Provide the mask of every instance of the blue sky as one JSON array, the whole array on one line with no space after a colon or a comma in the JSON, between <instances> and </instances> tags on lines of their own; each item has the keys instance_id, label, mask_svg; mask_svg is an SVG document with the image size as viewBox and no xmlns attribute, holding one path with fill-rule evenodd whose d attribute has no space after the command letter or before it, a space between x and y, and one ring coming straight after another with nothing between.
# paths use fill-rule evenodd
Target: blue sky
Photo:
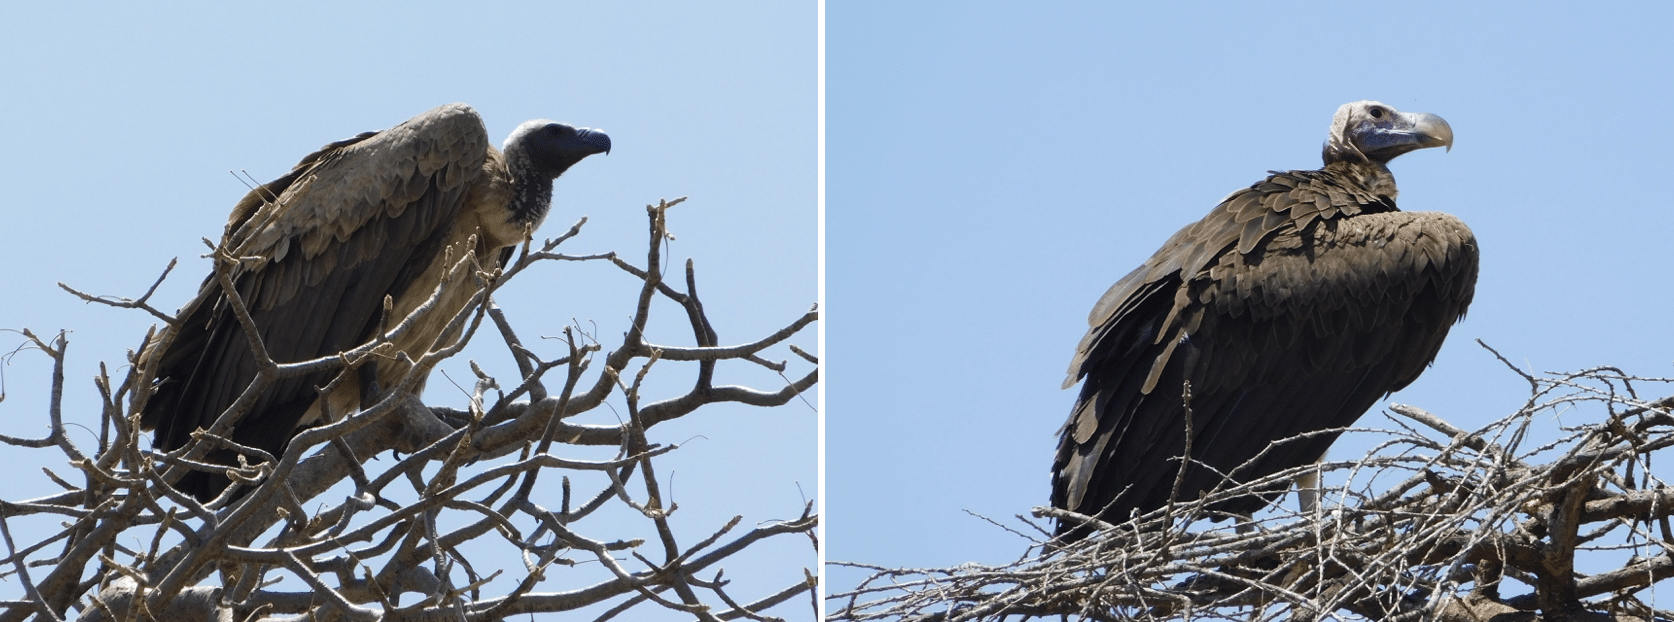
<instances>
[{"instance_id":1,"label":"blue sky","mask_svg":"<svg viewBox=\"0 0 1674 622\"><path fill-rule=\"evenodd\" d=\"M495 145L525 119L547 118L608 131L615 150L579 164L557 182L553 211L537 238L558 236L583 214L591 219L580 237L562 247L575 254L620 250L643 266L647 202L689 195L671 214L671 264L694 258L702 295L724 345L756 340L797 318L817 301L817 7L811 4L739 1L716 5L616 2L450 4L446 3L301 3L263 7L210 3L177 7L36 5L11 6L0 26L0 137L0 232L0 329L70 330L69 419L97 430L91 379L100 360L117 366L153 321L144 314L82 304L54 286L59 280L95 294L138 296L176 256L182 264L153 298L168 310L186 302L209 269L199 238L217 238L233 204L247 191L229 169L267 182L325 143L391 125L438 105L462 100L478 109ZM740 513L745 525L795 517L817 493L817 417L811 405L795 400L781 409L723 408L658 428L653 442L688 443L658 468L672 483L685 539L695 542ZM527 339L558 334L573 318L611 344L620 341L637 291L632 278L609 265L564 263L524 274L497 298ZM817 564L806 538L781 538L727 569L740 597L781 590ZM45 424L47 358L29 351L5 360L4 433L39 437ZM55 491L38 467L53 459L44 452L8 451L4 458L17 474L0 480L0 496L9 500ZM505 380L515 371L503 349L481 340L441 369L460 384L470 384L469 357ZM665 305L653 317L652 341L691 344L684 315ZM773 373L736 367L717 380L775 390L785 382ZM445 377L434 376L426 400L459 407L465 400ZM652 397L673 397L694 373L665 363L668 380ZM774 611L781 616L808 616L804 599ZM24 343L18 334L0 331L0 352ZM791 341L811 351L818 346L812 328ZM619 406L592 413L596 423L616 422ZM796 358L780 345L764 355L775 360ZM91 446L95 432L80 431L76 441ZM557 342L543 342L544 352L555 357ZM793 378L809 369L793 362Z\"/></svg>"},{"instance_id":2,"label":"blue sky","mask_svg":"<svg viewBox=\"0 0 1674 622\"><path fill-rule=\"evenodd\" d=\"M1392 163L1403 210L1455 213L1475 230L1483 262L1475 302L1428 373L1391 400L1418 405L1470 429L1510 413L1527 399L1527 385L1472 342L1480 338L1526 369L1546 371L1613 365L1644 376L1674 376L1674 331L1668 330L1671 211L1668 102L1674 99L1674 46L1665 32L1674 11L1659 3L1605 5L1418 3L866 3L833 4L827 13L827 296L830 301L827 449L828 559L918 567L1015 560L1024 543L965 512L1007 520L1047 501L1054 437L1075 396L1058 388L1093 301L1180 227L1203 216L1220 198L1277 170L1318 168L1327 127L1338 105L1367 98L1444 117L1456 132L1455 148L1411 153ZM854 573L833 572L832 589L853 586Z\"/></svg>"}]
</instances>

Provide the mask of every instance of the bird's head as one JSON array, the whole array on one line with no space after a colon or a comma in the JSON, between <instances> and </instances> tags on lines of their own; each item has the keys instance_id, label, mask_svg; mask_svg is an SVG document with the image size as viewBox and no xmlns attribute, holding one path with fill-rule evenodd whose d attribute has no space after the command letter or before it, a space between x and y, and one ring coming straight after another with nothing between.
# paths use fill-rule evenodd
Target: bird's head
<instances>
[{"instance_id":1,"label":"bird's head","mask_svg":"<svg viewBox=\"0 0 1674 622\"><path fill-rule=\"evenodd\" d=\"M1450 150L1453 139L1451 128L1445 120L1433 114L1400 112L1385 104L1374 101L1360 101L1342 105L1335 114L1329 136L1324 146L1324 160L1327 165L1340 161L1361 160L1382 165L1402 154L1419 149L1444 146Z\"/></svg>"},{"instance_id":2,"label":"bird's head","mask_svg":"<svg viewBox=\"0 0 1674 622\"><path fill-rule=\"evenodd\" d=\"M576 127L547 120L533 120L524 123L511 133L501 149L510 160L529 167L530 171L547 179L554 179L578 162L590 155L609 152L611 148L610 138L602 131Z\"/></svg>"}]
</instances>

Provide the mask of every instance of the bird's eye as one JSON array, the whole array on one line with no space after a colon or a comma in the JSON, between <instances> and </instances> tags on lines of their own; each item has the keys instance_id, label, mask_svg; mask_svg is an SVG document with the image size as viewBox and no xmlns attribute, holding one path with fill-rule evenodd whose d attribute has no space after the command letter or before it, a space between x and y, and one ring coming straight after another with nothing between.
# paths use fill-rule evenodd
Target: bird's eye
<instances>
[{"instance_id":1,"label":"bird's eye","mask_svg":"<svg viewBox=\"0 0 1674 622\"><path fill-rule=\"evenodd\" d=\"M1373 107L1368 110L1371 117L1375 119L1379 119L1383 117L1384 113L1383 109L1379 107Z\"/></svg>"}]
</instances>

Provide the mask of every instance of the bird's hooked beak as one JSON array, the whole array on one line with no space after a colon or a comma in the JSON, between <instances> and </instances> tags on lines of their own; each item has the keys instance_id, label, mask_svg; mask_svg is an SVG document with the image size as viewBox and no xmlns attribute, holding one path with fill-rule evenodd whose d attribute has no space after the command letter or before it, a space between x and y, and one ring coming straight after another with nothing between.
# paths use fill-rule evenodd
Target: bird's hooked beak
<instances>
[{"instance_id":1,"label":"bird's hooked beak","mask_svg":"<svg viewBox=\"0 0 1674 622\"><path fill-rule=\"evenodd\" d=\"M1437 115L1426 113L1401 113L1401 116L1409 118L1411 125L1411 131L1418 143L1418 148L1430 148L1438 146L1446 147L1445 151L1450 152L1453 139L1453 135L1450 125L1443 119Z\"/></svg>"},{"instance_id":2,"label":"bird's hooked beak","mask_svg":"<svg viewBox=\"0 0 1674 622\"><path fill-rule=\"evenodd\" d=\"M581 128L577 130L577 139L582 143L598 149L595 153L601 152L608 155L611 149L611 141L609 136L602 131L588 128Z\"/></svg>"},{"instance_id":3,"label":"bird's hooked beak","mask_svg":"<svg viewBox=\"0 0 1674 622\"><path fill-rule=\"evenodd\" d=\"M1415 150L1441 146L1450 151L1453 140L1453 133L1448 123L1439 116L1427 113L1416 113L1394 112L1395 119L1389 124L1365 128L1358 138L1358 147L1367 157L1375 161L1386 162L1402 154Z\"/></svg>"}]
</instances>

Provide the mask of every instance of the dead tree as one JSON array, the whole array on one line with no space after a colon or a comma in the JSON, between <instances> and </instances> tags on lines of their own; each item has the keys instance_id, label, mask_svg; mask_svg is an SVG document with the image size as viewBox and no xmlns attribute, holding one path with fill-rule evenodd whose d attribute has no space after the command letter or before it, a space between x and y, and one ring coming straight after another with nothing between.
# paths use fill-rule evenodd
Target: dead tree
<instances>
[{"instance_id":1,"label":"dead tree","mask_svg":"<svg viewBox=\"0 0 1674 622\"><path fill-rule=\"evenodd\" d=\"M1047 540L1050 532L1019 516L1035 533L1023 558L1001 567L970 564L944 569L893 569L848 562L833 562L873 571L863 583L827 597L828 620L998 620L1060 615L1092 620L1364 620L1391 621L1674 620L1674 614L1656 608L1648 588L1674 573L1674 492L1650 470L1656 453L1674 444L1674 397L1642 398L1649 387L1664 395L1673 379L1635 377L1610 367L1565 374L1529 375L1512 368L1530 383L1531 396L1521 409L1476 431L1463 430L1415 406L1392 405L1394 430L1348 429L1345 435L1370 435L1376 447L1362 459L1319 463L1204 495L1114 525L1051 508L1035 508L1033 516L1091 521L1099 532L1069 546ZM1325 502L1309 516L1278 502L1249 520L1214 514L1208 508L1216 502L1280 485L1316 468L1331 485L1323 490Z\"/></svg>"},{"instance_id":2,"label":"dead tree","mask_svg":"<svg viewBox=\"0 0 1674 622\"><path fill-rule=\"evenodd\" d=\"M818 360L790 344L806 371L792 381L789 361L772 362L761 356L819 319L812 309L772 334L742 345L722 346L698 297L693 263L685 263L684 284L664 282L665 217L679 199L648 206L649 242L643 267L611 254L571 257L556 250L579 233L585 218L560 237L523 252L500 272L475 274L476 297L448 329L465 337L402 363L411 371L376 403L339 421L300 432L279 457L245 450L236 468L199 461L213 447L230 445L224 434L244 414L237 403L184 447L166 454L152 451L137 426L153 373L144 357L129 351L125 374L96 377L101 407L98 447L80 447L68 437L63 409L65 334L43 339L25 329L28 343L54 360L47 438L1 437L15 452L44 451L6 457L9 464L59 464L47 472L65 492L41 498L0 502L4 576L22 586L25 598L6 603L0 619L173 620L181 619L500 620L518 614L582 610L599 620L658 607L698 620L770 619L757 612L787 601L812 602L818 586L807 568L778 569L782 587L762 593L734 593L722 569L762 540L784 537L812 540L818 518L810 505L786 510L793 518L739 527L742 517L679 535L670 520L680 507L664 490L654 464L679 446L655 438L654 427L724 401L765 407L787 404L817 383ZM574 325L563 329L563 355L542 361L491 302L493 293L527 270L550 261L609 261L640 283L629 331L611 347ZM479 330L497 334L517 362L521 376L507 383L480 371L464 408L428 406L407 391L440 361L457 353ZM254 384L319 369L350 370L365 357L382 356L396 327L354 350L312 361L272 361ZM683 308L696 347L657 346L644 338L658 296ZM222 470L248 492L201 503L170 486L193 468ZM712 383L721 364L764 366L786 378L784 386L767 391ZM648 394L646 380L669 367L695 369L697 381L682 393L667 397ZM61 516L63 530L38 541L16 541L8 523L29 515ZM171 325L184 320L152 309L148 293L136 300L81 297L151 313ZM617 425L578 424L573 418L608 403L622 414ZM589 537L601 527L621 528L626 515L641 537ZM605 460L573 457L588 445L615 449ZM226 279L231 261L217 261L217 277Z\"/></svg>"}]
</instances>

